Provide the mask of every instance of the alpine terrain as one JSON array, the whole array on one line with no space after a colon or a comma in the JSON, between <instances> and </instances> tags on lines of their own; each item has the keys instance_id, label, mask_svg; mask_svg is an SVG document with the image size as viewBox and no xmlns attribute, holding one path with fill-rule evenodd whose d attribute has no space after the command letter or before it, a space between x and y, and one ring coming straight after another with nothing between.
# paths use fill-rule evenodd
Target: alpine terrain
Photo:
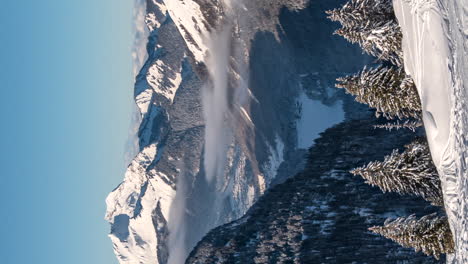
<instances>
[{"instance_id":1,"label":"alpine terrain","mask_svg":"<svg viewBox=\"0 0 468 264\"><path fill-rule=\"evenodd\" d=\"M467 228L465 144L465 100L466 95L467 62L455 54L467 53L466 5L433 1L394 0L395 12L403 34L403 54L406 73L412 76L421 98L423 120L426 129L389 131L373 127L386 124L384 118L376 118L373 110L357 102L342 89L334 88L337 77L357 72L365 65L375 66L376 59L361 52L360 48L333 34L338 25L328 19L325 11L344 5L346 0L135 0L134 93L136 106L135 137L130 140L133 150L123 181L108 195L106 219L111 225L110 238L119 263L171 264L188 263L438 263L436 259L406 249L367 230L370 226L382 224L386 218L413 215L419 216L443 211L419 198L382 193L348 171L380 158L425 134L441 179L445 207L456 243L456 253L446 258L454 263L467 263ZM434 47L428 36L414 29L431 27L434 20L426 21L428 12L440 24L439 46ZM446 88L441 93L433 91L435 84ZM443 103L434 103L434 97L438 97L445 95ZM427 75L436 76L442 70L442 78L426 79ZM414 47L428 45L423 54ZM460 32L455 24L461 24L466 27ZM423 56L437 49L436 56Z\"/></svg>"}]
</instances>

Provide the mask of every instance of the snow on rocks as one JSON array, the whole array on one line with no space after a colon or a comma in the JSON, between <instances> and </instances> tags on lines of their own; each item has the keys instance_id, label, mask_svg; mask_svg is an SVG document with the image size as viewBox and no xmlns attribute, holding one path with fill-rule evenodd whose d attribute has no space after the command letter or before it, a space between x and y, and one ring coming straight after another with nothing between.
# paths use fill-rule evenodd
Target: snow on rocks
<instances>
[{"instance_id":1,"label":"snow on rocks","mask_svg":"<svg viewBox=\"0 0 468 264\"><path fill-rule=\"evenodd\" d=\"M155 13L148 13L145 18L145 22L148 27L149 30L151 31L155 30L155 29L160 27L161 25L157 19Z\"/></svg>"},{"instance_id":2,"label":"snow on rocks","mask_svg":"<svg viewBox=\"0 0 468 264\"><path fill-rule=\"evenodd\" d=\"M204 42L204 37L208 36L209 29L208 28L209 23L206 21L199 4L192 0L163 0L171 17L184 38L189 50L190 50L197 62L203 62L208 49Z\"/></svg>"},{"instance_id":3,"label":"snow on rocks","mask_svg":"<svg viewBox=\"0 0 468 264\"><path fill-rule=\"evenodd\" d=\"M154 92L161 95L165 97L172 103L174 99L177 90L182 82L181 69L172 69L165 63L161 60L158 59L149 69L146 77L149 85L153 88Z\"/></svg>"},{"instance_id":4,"label":"snow on rocks","mask_svg":"<svg viewBox=\"0 0 468 264\"><path fill-rule=\"evenodd\" d=\"M113 222L113 216L121 214L126 214L130 216L133 216L132 212L135 210L136 204L141 192L139 189L147 180L146 173L147 168L154 160L157 153L157 149L155 143L144 148L135 158L128 167L125 176L124 183L120 185L107 197L106 202L108 205L106 219ZM122 201L115 203L118 200ZM120 195L124 193L127 195Z\"/></svg>"},{"instance_id":5,"label":"snow on rocks","mask_svg":"<svg viewBox=\"0 0 468 264\"><path fill-rule=\"evenodd\" d=\"M147 89L143 91L135 97L135 101L140 111L141 116L143 116L147 113L152 100L153 94L154 93L151 89Z\"/></svg>"},{"instance_id":6,"label":"snow on rocks","mask_svg":"<svg viewBox=\"0 0 468 264\"><path fill-rule=\"evenodd\" d=\"M151 144L143 149L135 158L129 166L126 173L124 182L117 187L106 199L107 207L106 219L111 223L111 232L109 236L113 243L115 253L121 263L158 263L157 259L157 240L156 229L153 222L153 214L158 205L164 218L168 220L169 214L169 207L175 196L175 191L173 187L168 184L153 170L147 170L157 156L157 149L155 144Z\"/></svg>"},{"instance_id":7,"label":"snow on rocks","mask_svg":"<svg viewBox=\"0 0 468 264\"><path fill-rule=\"evenodd\" d=\"M395 12L403 33L403 49L406 72L413 77L421 99L423 111L423 119L433 159L441 177L445 206L456 245L456 253L448 257L448 263L468 263L468 209L466 201L468 196L468 189L466 159L468 150L465 135L468 128L468 110L466 105L468 98L466 88L468 77L468 71L466 65L467 49L466 44L468 28L466 21L466 12L468 8L468 4L456 1L416 0L394 0Z\"/></svg>"},{"instance_id":8,"label":"snow on rocks","mask_svg":"<svg viewBox=\"0 0 468 264\"><path fill-rule=\"evenodd\" d=\"M281 164L284 160L284 143L278 135L276 135L275 140L275 146L269 146L269 150L270 154L269 161L263 169L265 175L258 175L259 186L262 194L264 192L276 175L279 168Z\"/></svg>"}]
</instances>

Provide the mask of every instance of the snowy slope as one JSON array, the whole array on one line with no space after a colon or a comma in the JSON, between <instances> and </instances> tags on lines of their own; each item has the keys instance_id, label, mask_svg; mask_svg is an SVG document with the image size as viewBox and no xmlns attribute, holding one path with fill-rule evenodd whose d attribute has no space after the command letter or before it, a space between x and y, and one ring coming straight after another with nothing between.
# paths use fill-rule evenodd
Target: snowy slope
<instances>
[{"instance_id":1,"label":"snowy slope","mask_svg":"<svg viewBox=\"0 0 468 264\"><path fill-rule=\"evenodd\" d=\"M182 61L184 57L185 47L174 47L163 56L152 48L159 29L167 20L166 11L164 7L158 0L152 1L135 0L135 6L136 32L134 52L134 67L138 68L139 72L136 76L135 91L135 101L139 114L138 127L139 153L133 158L126 171L124 180L106 199L107 206L106 219L111 225L111 231L109 235L112 241L115 253L120 263L159 263L160 255L165 250L165 237L170 208L176 193L176 187L171 167L163 169L156 164L167 161L169 157L161 158L163 146L160 142L162 133L167 130L165 123L166 116L163 106L172 104L176 93L181 84ZM165 25L167 31L175 31L169 25ZM171 40L176 45L177 39Z\"/></svg>"},{"instance_id":2,"label":"snowy slope","mask_svg":"<svg viewBox=\"0 0 468 264\"><path fill-rule=\"evenodd\" d=\"M188 48L197 62L203 62L208 48L207 47L204 42L204 38L208 37L210 28L208 21L202 11L200 5L196 1L190 0L181 0L177 1L173 0L164 0L164 4L173 20L184 38ZM212 4L208 1L207 5L212 6L214 9L216 1L212 1ZM217 17L212 17L211 20L216 21Z\"/></svg>"},{"instance_id":3,"label":"snowy slope","mask_svg":"<svg viewBox=\"0 0 468 264\"><path fill-rule=\"evenodd\" d=\"M331 5L330 0L323 0L320 6L300 14L298 10L305 1L289 0L263 0L230 2L229 17L225 17L220 0L137 0L141 4L145 4L146 16L139 11L138 21L146 23L147 30L140 30L148 37L144 45L140 45L139 58L147 58L137 63L141 68L136 77L134 96L141 119L138 132L138 153L129 166L123 182L108 197L106 218L111 224L111 237L116 255L121 263L181 263L192 247L211 229L241 217L270 186L286 179L302 168L304 149L298 149L298 132L305 136L311 127L299 126L298 101L303 89L314 102L311 112L322 106L320 101L330 105L340 99L326 87L332 87L337 73L357 71L360 67L340 46L342 40L327 42L333 30L330 24L323 26L325 5ZM213 177L207 177L206 157L213 154L215 164ZM303 137L301 143L303 147L311 143L312 137ZM214 44L225 44L221 49L206 49ZM356 48L354 58L362 59L361 51ZM208 127L216 129L213 137L208 136ZM209 139L216 151L206 150ZM280 15L287 19L280 27ZM296 46L290 43L299 39L302 43ZM299 84L307 78L303 88ZM294 20L299 14L303 19ZM282 26L290 28L283 32ZM206 100L208 94L212 100Z\"/></svg>"},{"instance_id":4,"label":"snowy slope","mask_svg":"<svg viewBox=\"0 0 468 264\"><path fill-rule=\"evenodd\" d=\"M153 227L153 209L154 205L158 205L164 218L168 220L169 214L170 206L175 196L175 187L168 184L164 174L158 172L150 167L157 155L157 149L154 144L147 147L137 155L128 168L123 183L107 197L106 202L108 207L107 210L106 218L113 226L110 237L114 245L114 249L121 263L157 263L157 252L158 238Z\"/></svg>"},{"instance_id":5,"label":"snowy slope","mask_svg":"<svg viewBox=\"0 0 468 264\"><path fill-rule=\"evenodd\" d=\"M448 263L468 263L468 208L467 201L468 195L467 160L468 142L466 138L468 127L467 89L468 79L467 61L468 57L468 24L467 20L468 10L468 3L464 1L406 0L394 0L395 11L403 32L403 45L405 66L406 70L414 79L421 98L423 109L423 119L434 162L441 176L446 210L456 244L456 251L454 255L449 257Z\"/></svg>"},{"instance_id":6,"label":"snowy slope","mask_svg":"<svg viewBox=\"0 0 468 264\"><path fill-rule=\"evenodd\" d=\"M204 170L200 168L202 162L205 122L201 105L201 91L205 84L199 78L208 78L201 72L195 75L194 70L206 56L203 44L206 28L215 24L219 16L209 12L218 5L205 1L189 1L137 0L137 34L139 46L135 48L135 66L140 68L135 84L135 100L141 119L139 124L138 139L139 152L128 167L123 182L108 195L106 219L111 225L110 237L119 263L176 263L187 254L189 249L211 228L239 217L247 211L276 175L276 171L283 161L283 151L294 148L294 144L284 142L285 134L277 134L274 141L264 143L263 157L255 159L245 146L243 127L252 127L251 110L246 103L234 102L235 108L227 114L228 134L224 165L214 184L206 183ZM288 109L273 114L287 116L293 111ZM204 20L210 13L213 17L211 21ZM204 3L203 15L198 3ZM143 21L147 29L141 28Z\"/></svg>"}]
</instances>

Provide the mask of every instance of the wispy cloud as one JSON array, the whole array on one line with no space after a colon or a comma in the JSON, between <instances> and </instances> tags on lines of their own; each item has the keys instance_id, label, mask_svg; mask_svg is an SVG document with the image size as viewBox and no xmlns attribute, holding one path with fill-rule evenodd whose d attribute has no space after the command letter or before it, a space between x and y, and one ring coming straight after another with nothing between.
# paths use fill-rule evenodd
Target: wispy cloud
<instances>
[{"instance_id":1,"label":"wispy cloud","mask_svg":"<svg viewBox=\"0 0 468 264\"><path fill-rule=\"evenodd\" d=\"M223 172L226 155L227 143L227 135L229 131L226 128L226 116L228 109L228 103L227 99L229 63L231 42L231 27L226 26L223 30L215 34L208 42L210 53L206 61L207 68L210 74L211 81L204 86L202 93L202 99L205 122L205 143L204 164L207 180L211 182L216 175Z\"/></svg>"},{"instance_id":2,"label":"wispy cloud","mask_svg":"<svg viewBox=\"0 0 468 264\"><path fill-rule=\"evenodd\" d=\"M146 10L146 0L134 0L133 19L133 31L134 37L132 50L133 72L134 79L136 77L148 57L146 46L149 33L145 22ZM125 163L129 164L139 151L139 146L138 131L142 120L139 109L134 102L133 104L132 115L130 125L129 133L125 147ZM130 90L133 87L129 87Z\"/></svg>"},{"instance_id":3,"label":"wispy cloud","mask_svg":"<svg viewBox=\"0 0 468 264\"><path fill-rule=\"evenodd\" d=\"M185 172L185 166L182 161L179 167L183 169L178 176L177 185L177 192L173 202L171 206L170 213L168 220L168 231L169 229L168 245L169 255L168 264L176 264L185 263L185 259L188 254L188 249L186 243L186 233L187 235L186 226L186 206L187 184Z\"/></svg>"}]
</instances>

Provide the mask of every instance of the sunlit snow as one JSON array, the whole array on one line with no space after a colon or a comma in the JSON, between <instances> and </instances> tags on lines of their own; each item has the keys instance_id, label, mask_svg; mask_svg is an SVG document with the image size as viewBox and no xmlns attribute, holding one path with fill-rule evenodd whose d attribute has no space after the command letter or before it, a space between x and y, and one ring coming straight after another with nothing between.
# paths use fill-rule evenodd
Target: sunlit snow
<instances>
[{"instance_id":1,"label":"sunlit snow","mask_svg":"<svg viewBox=\"0 0 468 264\"><path fill-rule=\"evenodd\" d=\"M466 157L467 147L466 132L468 121L467 108L466 103L468 98L466 87L468 80L466 38L467 40L468 24L466 20L466 12L468 8L466 1L405 0L394 0L395 11L403 33L403 50L406 71L413 77L421 98L424 124L433 159L441 177L445 206L456 245L455 254L448 257L448 263L468 263L468 213L466 201L468 194L468 184L466 174Z\"/></svg>"}]
</instances>

